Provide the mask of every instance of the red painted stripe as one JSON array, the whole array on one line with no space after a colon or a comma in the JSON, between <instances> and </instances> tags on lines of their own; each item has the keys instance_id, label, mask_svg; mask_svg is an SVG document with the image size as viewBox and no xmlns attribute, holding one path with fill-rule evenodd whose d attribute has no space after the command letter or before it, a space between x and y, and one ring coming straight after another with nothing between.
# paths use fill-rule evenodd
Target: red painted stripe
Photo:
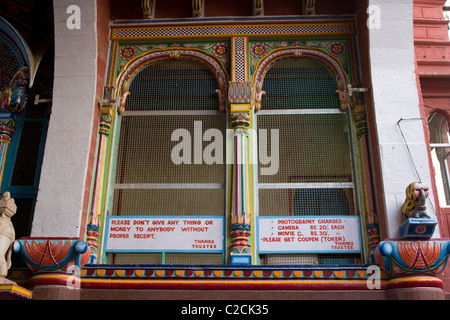
<instances>
[{"instance_id":1,"label":"red painted stripe","mask_svg":"<svg viewBox=\"0 0 450 320\"><path fill-rule=\"evenodd\" d=\"M259 280L255 279L181 279L183 278L161 279L123 278L81 278L81 283L76 283L83 289L89 289L144 290L251 290L362 290L369 290L366 279L357 280L343 279L319 279L315 280L301 279L263 279ZM400 277L387 280L381 280L381 290L386 290L402 288L419 287L443 288L443 281L432 276L420 275L415 276ZM68 274L41 274L30 279L30 284L34 286L39 285L53 285L70 286L74 284L74 279ZM75 281L80 281L77 277Z\"/></svg>"}]
</instances>

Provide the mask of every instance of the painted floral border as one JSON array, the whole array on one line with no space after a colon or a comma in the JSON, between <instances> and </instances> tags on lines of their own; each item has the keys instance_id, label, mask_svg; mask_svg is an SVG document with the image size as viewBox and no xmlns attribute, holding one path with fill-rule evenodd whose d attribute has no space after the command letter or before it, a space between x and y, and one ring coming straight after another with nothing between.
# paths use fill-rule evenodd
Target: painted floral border
<instances>
[{"instance_id":1,"label":"painted floral border","mask_svg":"<svg viewBox=\"0 0 450 320\"><path fill-rule=\"evenodd\" d=\"M253 74L260 59L267 55L272 51L280 48L295 47L318 48L324 50L339 61L348 75L348 47L347 40L343 39L335 40L326 40L316 39L312 40L306 39L301 40L292 40L270 41L264 40L254 41L250 41L249 46L249 54L251 74Z\"/></svg>"},{"instance_id":2,"label":"painted floral border","mask_svg":"<svg viewBox=\"0 0 450 320\"><path fill-rule=\"evenodd\" d=\"M134 58L152 50L163 49L178 48L193 49L191 48L199 49L207 53L216 57L223 65L227 70L230 63L230 57L231 47L229 42L221 41L211 41L209 42L181 42L159 43L150 43L146 42L131 44L127 43L123 44L119 44L118 53L117 70L117 74L121 72L127 63Z\"/></svg>"}]
</instances>

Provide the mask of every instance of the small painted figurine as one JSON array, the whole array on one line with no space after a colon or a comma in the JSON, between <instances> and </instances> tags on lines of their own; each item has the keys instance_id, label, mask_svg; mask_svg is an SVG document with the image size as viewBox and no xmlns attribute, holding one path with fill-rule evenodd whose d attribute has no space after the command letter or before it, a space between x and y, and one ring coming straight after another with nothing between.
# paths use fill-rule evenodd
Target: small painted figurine
<instances>
[{"instance_id":1,"label":"small painted figurine","mask_svg":"<svg viewBox=\"0 0 450 320\"><path fill-rule=\"evenodd\" d=\"M429 189L428 185L422 182L412 182L406 189L406 198L401 210L403 215L407 218L430 218L426 212L426 201L429 194Z\"/></svg>"}]
</instances>

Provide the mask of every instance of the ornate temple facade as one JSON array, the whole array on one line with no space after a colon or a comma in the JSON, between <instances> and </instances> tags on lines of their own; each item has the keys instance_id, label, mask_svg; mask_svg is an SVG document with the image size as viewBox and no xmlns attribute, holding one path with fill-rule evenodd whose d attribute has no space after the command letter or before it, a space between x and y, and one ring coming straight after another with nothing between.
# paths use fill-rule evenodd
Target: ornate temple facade
<instances>
[{"instance_id":1,"label":"ornate temple facade","mask_svg":"<svg viewBox=\"0 0 450 320\"><path fill-rule=\"evenodd\" d=\"M0 284L0 297L30 299L229 299L242 292L249 299L448 299L450 288L447 261L450 250L450 180L448 172L450 103L450 45L442 0L341 0L338 7L332 0L159 1L153 0L21 1L1 0L0 4L1 86L0 127L1 193L9 192L18 210L12 219L16 232L7 283Z\"/></svg>"}]
</instances>

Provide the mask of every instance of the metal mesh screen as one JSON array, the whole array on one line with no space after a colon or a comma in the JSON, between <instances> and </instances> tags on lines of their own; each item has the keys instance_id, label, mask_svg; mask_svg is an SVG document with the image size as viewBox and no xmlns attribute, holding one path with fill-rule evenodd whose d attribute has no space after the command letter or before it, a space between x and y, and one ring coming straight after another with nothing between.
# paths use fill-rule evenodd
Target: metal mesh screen
<instances>
[{"instance_id":1,"label":"metal mesh screen","mask_svg":"<svg viewBox=\"0 0 450 320\"><path fill-rule=\"evenodd\" d=\"M219 102L215 91L218 87L215 76L207 66L201 63L191 60L182 59L178 60L165 60L151 64L142 70L134 79L129 90L132 94L128 97L126 109L129 111L150 110L217 110L219 106Z\"/></svg>"},{"instance_id":2,"label":"metal mesh screen","mask_svg":"<svg viewBox=\"0 0 450 320\"><path fill-rule=\"evenodd\" d=\"M223 254L203 254L181 253L176 254L174 253L166 253L165 258L165 264L177 264L200 265L219 265L223 264Z\"/></svg>"},{"instance_id":3,"label":"metal mesh screen","mask_svg":"<svg viewBox=\"0 0 450 320\"><path fill-rule=\"evenodd\" d=\"M150 265L161 264L161 263L169 265L219 265L223 264L223 254L213 254L203 253L199 254L189 253L125 253L121 254L108 255L107 264L143 264Z\"/></svg>"},{"instance_id":4,"label":"metal mesh screen","mask_svg":"<svg viewBox=\"0 0 450 320\"><path fill-rule=\"evenodd\" d=\"M150 265L155 264L161 264L162 259L163 255L162 253L122 253L120 254L111 254L107 256L107 264L146 264Z\"/></svg>"},{"instance_id":5,"label":"metal mesh screen","mask_svg":"<svg viewBox=\"0 0 450 320\"><path fill-rule=\"evenodd\" d=\"M265 255L260 255L260 264L265 265L337 265L356 264L360 263L360 256L357 254L267 254Z\"/></svg>"},{"instance_id":6,"label":"metal mesh screen","mask_svg":"<svg viewBox=\"0 0 450 320\"><path fill-rule=\"evenodd\" d=\"M318 61L306 58L292 59L278 61L268 70L263 83L264 96L261 109L257 114L259 167L258 178L258 208L260 216L310 216L351 215L355 214L354 196L350 148L346 113L340 112L336 83L333 75L328 68ZM267 254L259 256L261 264L287 265L292 264L350 264L358 260L359 255L349 254ZM278 152L278 168L269 174L261 169L275 164L274 152ZM268 165L261 156L273 157ZM267 136L262 139L261 130L266 130ZM270 138L277 130L278 140Z\"/></svg>"},{"instance_id":7,"label":"metal mesh screen","mask_svg":"<svg viewBox=\"0 0 450 320\"><path fill-rule=\"evenodd\" d=\"M131 94L127 101L126 109L121 118L120 136L118 143L112 214L123 216L223 216L225 211L225 141L219 140L224 138L227 121L226 114L218 112L219 104L215 91L218 87L214 73L201 63L190 60L165 60L148 65L135 77L130 87ZM222 254L168 253L115 254L107 258L111 263L182 264L222 264ZM218 134L211 137L205 134L212 130ZM208 149L213 143L217 148Z\"/></svg>"},{"instance_id":8,"label":"metal mesh screen","mask_svg":"<svg viewBox=\"0 0 450 320\"><path fill-rule=\"evenodd\" d=\"M346 182L351 181L351 169L346 114L318 114L284 114L258 115L257 123L259 132L265 129L269 136L274 130L278 130L279 140L278 146L279 158L279 168L277 173L272 175L259 175L259 183L320 182ZM259 143L258 155L262 152L261 148L273 150L271 143L272 139L267 137L267 147Z\"/></svg>"},{"instance_id":9,"label":"metal mesh screen","mask_svg":"<svg viewBox=\"0 0 450 320\"><path fill-rule=\"evenodd\" d=\"M321 63L312 59L302 58L298 59L287 59L277 62L270 68L265 76L263 84L263 89L266 93L263 97L262 103L265 110L274 109L322 108L339 108L339 100L336 94L336 83L333 75L328 68Z\"/></svg>"},{"instance_id":10,"label":"metal mesh screen","mask_svg":"<svg viewBox=\"0 0 450 320\"><path fill-rule=\"evenodd\" d=\"M259 216L311 216L344 215L351 215L354 213L353 188L308 188L305 186L304 188L290 189L285 188L275 189L259 189Z\"/></svg>"},{"instance_id":11,"label":"metal mesh screen","mask_svg":"<svg viewBox=\"0 0 450 320\"><path fill-rule=\"evenodd\" d=\"M164 183L224 183L225 168L223 164L204 165L204 150L212 141L203 141L204 132L212 128L219 130L224 138L225 132L226 118L224 114L214 115L179 115L175 114L164 115L129 115L122 118L118 155L116 182L121 184ZM177 138L172 141L172 135L175 131L180 129L186 134L187 144L183 151L190 152L191 156L187 158L187 163L177 164L175 160L184 155L181 150L181 155L173 150L182 141ZM218 150L224 155L224 143L222 143L222 149ZM200 140L199 146L194 145ZM223 162L223 156L218 158Z\"/></svg>"},{"instance_id":12,"label":"metal mesh screen","mask_svg":"<svg viewBox=\"0 0 450 320\"><path fill-rule=\"evenodd\" d=\"M213 189L168 189L172 186L161 186L161 189L150 188L148 189L126 189L117 187L114 192L114 196L113 215L130 216L162 216L167 215L190 216L220 216L224 214L225 202L225 196L223 188Z\"/></svg>"}]
</instances>

